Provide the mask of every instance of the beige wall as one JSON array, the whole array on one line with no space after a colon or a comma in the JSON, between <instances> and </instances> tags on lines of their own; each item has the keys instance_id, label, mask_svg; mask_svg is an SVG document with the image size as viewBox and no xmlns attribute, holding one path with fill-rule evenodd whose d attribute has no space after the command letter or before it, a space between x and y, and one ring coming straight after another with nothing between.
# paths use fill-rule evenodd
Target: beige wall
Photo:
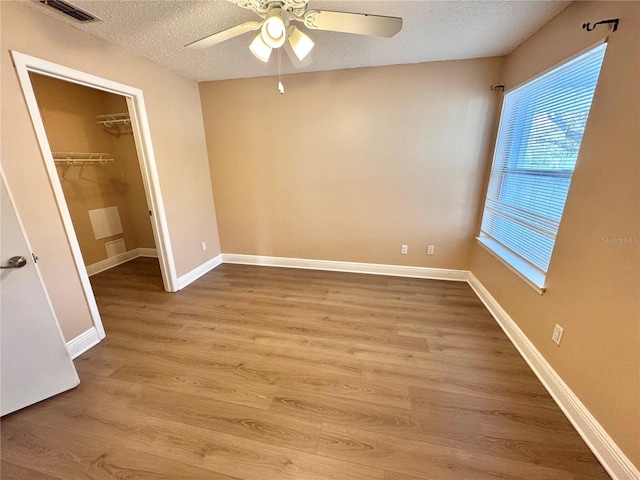
<instances>
[{"instance_id":1,"label":"beige wall","mask_svg":"<svg viewBox=\"0 0 640 480\"><path fill-rule=\"evenodd\" d=\"M104 243L123 238L128 251L140 247L155 248L139 165L132 133L113 134L117 129L109 130L97 123L96 114L127 112L127 106L124 97L37 74L30 74L50 146L52 151L77 152L96 152L107 153L115 161L102 165L95 163L81 171L81 166L66 167L62 164L57 164L57 170L85 264L90 265L108 258ZM88 210L117 206L123 229L122 234L95 240ZM136 200L142 204L132 208Z\"/></svg>"},{"instance_id":2,"label":"beige wall","mask_svg":"<svg viewBox=\"0 0 640 480\"><path fill-rule=\"evenodd\" d=\"M201 113L198 87L196 83L62 23L20 3L3 1L0 5L1 19L1 159L3 168L34 250L40 257L39 265L66 339L71 339L90 328L92 324L51 187L26 106L10 56L11 49L135 87L143 90L168 226L178 276L188 273L220 252ZM202 252L200 242L207 241L208 251Z\"/></svg>"},{"instance_id":3,"label":"beige wall","mask_svg":"<svg viewBox=\"0 0 640 480\"><path fill-rule=\"evenodd\" d=\"M200 83L200 87L213 186L216 201L222 249L225 253L247 254L462 269L468 269L475 231L484 172L488 158L498 96L488 88L498 79L503 59L485 59L358 69L285 76L286 94L277 94L275 77ZM436 255L426 256L426 245L436 245ZM409 245L409 255L400 255L401 244Z\"/></svg>"},{"instance_id":4,"label":"beige wall","mask_svg":"<svg viewBox=\"0 0 640 480\"><path fill-rule=\"evenodd\" d=\"M547 292L541 297L479 246L475 246L472 271L516 322L632 461L640 467L640 247L637 243L605 244L603 238L640 237L640 24L640 3L579 2L572 5L506 58L503 82L508 88L518 84L591 45L604 35L610 34L610 40L559 232L547 279ZM581 29L582 22L620 17L620 28L615 34L601 26L589 34ZM566 329L561 346L557 347L550 339L556 322Z\"/></svg>"}]
</instances>

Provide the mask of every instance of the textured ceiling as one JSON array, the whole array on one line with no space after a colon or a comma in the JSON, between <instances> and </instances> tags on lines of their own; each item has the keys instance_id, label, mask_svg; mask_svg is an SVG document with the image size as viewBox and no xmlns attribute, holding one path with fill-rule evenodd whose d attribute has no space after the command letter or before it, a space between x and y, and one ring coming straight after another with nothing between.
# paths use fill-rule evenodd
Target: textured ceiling
<instances>
[{"instance_id":1,"label":"textured ceiling","mask_svg":"<svg viewBox=\"0 0 640 480\"><path fill-rule=\"evenodd\" d=\"M334 1L310 0L309 9L365 13L403 17L403 29L391 39L312 30L307 32L317 44L312 53L313 62L305 68L294 69L283 51L281 72L288 73L498 56L509 53L568 5L569 1L397 1ZM249 33L204 50L186 50L185 44L246 21L259 19L254 13L223 0L204 1L186 0L70 0L73 4L101 18L100 22L82 24L60 14L34 0L22 0L30 6L77 28L148 59L196 81L202 81L274 75L278 72L277 55L273 55L267 65L254 58L248 48L253 35Z\"/></svg>"}]
</instances>

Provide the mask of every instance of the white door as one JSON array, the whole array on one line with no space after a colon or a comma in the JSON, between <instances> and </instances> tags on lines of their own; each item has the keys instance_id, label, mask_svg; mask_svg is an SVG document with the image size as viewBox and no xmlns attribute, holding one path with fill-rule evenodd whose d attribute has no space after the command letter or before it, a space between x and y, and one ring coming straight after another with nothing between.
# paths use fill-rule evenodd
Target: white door
<instances>
[{"instance_id":1,"label":"white door","mask_svg":"<svg viewBox=\"0 0 640 480\"><path fill-rule=\"evenodd\" d=\"M0 246L0 306L0 415L5 415L79 385L79 379L65 345L64 340L37 268L33 260L30 248L5 183L4 175L1 175L0 217L1 221ZM26 263L16 257L24 257Z\"/></svg>"}]
</instances>

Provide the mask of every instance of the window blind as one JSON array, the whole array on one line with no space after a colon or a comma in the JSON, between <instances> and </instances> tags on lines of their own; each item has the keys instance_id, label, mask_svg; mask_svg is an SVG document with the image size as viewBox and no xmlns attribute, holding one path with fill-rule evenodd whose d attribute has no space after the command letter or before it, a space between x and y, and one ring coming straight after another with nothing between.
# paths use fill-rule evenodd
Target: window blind
<instances>
[{"instance_id":1,"label":"window blind","mask_svg":"<svg viewBox=\"0 0 640 480\"><path fill-rule=\"evenodd\" d=\"M523 85L509 92L505 95L479 239L492 240L483 243L491 249L494 244L501 253L497 253L541 288L549 265L563 211L606 48L604 43ZM537 272L532 278L526 272ZM510 259L504 258L504 251Z\"/></svg>"}]
</instances>

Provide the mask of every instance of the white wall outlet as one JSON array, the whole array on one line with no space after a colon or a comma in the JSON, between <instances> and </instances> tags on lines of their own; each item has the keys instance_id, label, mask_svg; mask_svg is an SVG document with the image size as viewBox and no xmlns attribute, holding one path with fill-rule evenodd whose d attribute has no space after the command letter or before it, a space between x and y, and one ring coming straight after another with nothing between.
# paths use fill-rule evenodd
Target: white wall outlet
<instances>
[{"instance_id":1,"label":"white wall outlet","mask_svg":"<svg viewBox=\"0 0 640 480\"><path fill-rule=\"evenodd\" d=\"M433 245L428 245L427 248L427 255L434 255L435 251L435 246Z\"/></svg>"},{"instance_id":2,"label":"white wall outlet","mask_svg":"<svg viewBox=\"0 0 640 480\"><path fill-rule=\"evenodd\" d=\"M408 252L408 245L402 245L401 250L401 254L406 255Z\"/></svg>"},{"instance_id":3,"label":"white wall outlet","mask_svg":"<svg viewBox=\"0 0 640 480\"><path fill-rule=\"evenodd\" d=\"M207 247L206 243L204 240L201 244L202 250L205 251L206 251Z\"/></svg>"},{"instance_id":4,"label":"white wall outlet","mask_svg":"<svg viewBox=\"0 0 640 480\"><path fill-rule=\"evenodd\" d=\"M556 323L552 336L552 340L559 346L564 332L563 328L557 324Z\"/></svg>"}]
</instances>

